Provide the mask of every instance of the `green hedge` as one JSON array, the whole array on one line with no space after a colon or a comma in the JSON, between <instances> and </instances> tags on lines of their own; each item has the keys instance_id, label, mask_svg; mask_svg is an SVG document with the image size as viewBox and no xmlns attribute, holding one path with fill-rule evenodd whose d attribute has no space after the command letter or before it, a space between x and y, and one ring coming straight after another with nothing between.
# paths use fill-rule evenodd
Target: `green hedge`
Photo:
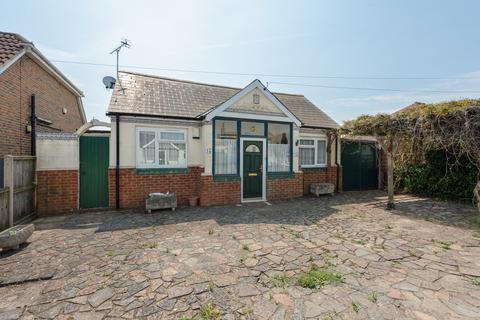
<instances>
[{"instance_id":1,"label":"green hedge","mask_svg":"<svg viewBox=\"0 0 480 320\"><path fill-rule=\"evenodd\" d=\"M396 184L397 188L404 191L422 195L430 196L446 200L451 200L467 202L472 200L473 194L473 190L477 182L478 176L478 172L475 166L471 164L469 160L465 158L456 159L448 158L445 151L436 151L428 151L425 155L425 162L421 164L412 164L395 169Z\"/></svg>"}]
</instances>

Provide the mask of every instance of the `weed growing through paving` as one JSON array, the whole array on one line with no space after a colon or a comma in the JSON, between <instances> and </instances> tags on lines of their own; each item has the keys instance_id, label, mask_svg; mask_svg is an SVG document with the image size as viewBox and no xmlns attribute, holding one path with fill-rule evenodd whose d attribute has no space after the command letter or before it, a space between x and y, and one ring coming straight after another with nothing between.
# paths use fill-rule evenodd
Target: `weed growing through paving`
<instances>
[{"instance_id":1,"label":"weed growing through paving","mask_svg":"<svg viewBox=\"0 0 480 320\"><path fill-rule=\"evenodd\" d=\"M480 286L480 277L477 277L472 280L472 281L474 285L479 286Z\"/></svg>"},{"instance_id":2,"label":"weed growing through paving","mask_svg":"<svg viewBox=\"0 0 480 320\"><path fill-rule=\"evenodd\" d=\"M269 282L273 287L278 288L283 288L288 284L290 280L288 276L282 273L283 274L277 274L270 277Z\"/></svg>"},{"instance_id":3,"label":"weed growing through paving","mask_svg":"<svg viewBox=\"0 0 480 320\"><path fill-rule=\"evenodd\" d=\"M452 242L443 241L434 239L430 240L434 243L436 243L440 245L443 249L448 250L449 250L452 244Z\"/></svg>"},{"instance_id":4,"label":"weed growing through paving","mask_svg":"<svg viewBox=\"0 0 480 320\"><path fill-rule=\"evenodd\" d=\"M153 249L157 247L157 243L155 241L151 241L147 244L148 248Z\"/></svg>"},{"instance_id":5,"label":"weed growing through paving","mask_svg":"<svg viewBox=\"0 0 480 320\"><path fill-rule=\"evenodd\" d=\"M181 316L183 317L178 318L178 320L194 320L194 318L186 316Z\"/></svg>"},{"instance_id":6,"label":"weed growing through paving","mask_svg":"<svg viewBox=\"0 0 480 320\"><path fill-rule=\"evenodd\" d=\"M243 263L244 262L246 258L244 257L242 257L239 259L240 263Z\"/></svg>"},{"instance_id":7,"label":"weed growing through paving","mask_svg":"<svg viewBox=\"0 0 480 320\"><path fill-rule=\"evenodd\" d=\"M360 307L357 303L353 302L352 303L352 308L354 312L358 314L360 309Z\"/></svg>"},{"instance_id":8,"label":"weed growing through paving","mask_svg":"<svg viewBox=\"0 0 480 320\"><path fill-rule=\"evenodd\" d=\"M369 292L368 298L371 302L376 303L378 300L378 293L374 291L370 293Z\"/></svg>"},{"instance_id":9,"label":"weed growing through paving","mask_svg":"<svg viewBox=\"0 0 480 320\"><path fill-rule=\"evenodd\" d=\"M215 287L214 283L211 281L210 280L207 286L207 290L210 292L212 292Z\"/></svg>"},{"instance_id":10,"label":"weed growing through paving","mask_svg":"<svg viewBox=\"0 0 480 320\"><path fill-rule=\"evenodd\" d=\"M289 231L291 235L292 235L296 238L303 238L302 234L300 232L292 230Z\"/></svg>"},{"instance_id":11,"label":"weed growing through paving","mask_svg":"<svg viewBox=\"0 0 480 320\"><path fill-rule=\"evenodd\" d=\"M251 307L247 307L243 309L242 314L246 316L253 314L253 309Z\"/></svg>"},{"instance_id":12,"label":"weed growing through paving","mask_svg":"<svg viewBox=\"0 0 480 320\"><path fill-rule=\"evenodd\" d=\"M242 249L248 251L249 249L248 245L244 244L243 246L242 244Z\"/></svg>"},{"instance_id":13,"label":"weed growing through paving","mask_svg":"<svg viewBox=\"0 0 480 320\"><path fill-rule=\"evenodd\" d=\"M394 228L390 225L388 224L387 224L386 226L385 224L385 229L390 230Z\"/></svg>"},{"instance_id":14,"label":"weed growing through paving","mask_svg":"<svg viewBox=\"0 0 480 320\"><path fill-rule=\"evenodd\" d=\"M417 255L416 251L411 249L411 250L408 251L409 255L412 257L417 257Z\"/></svg>"},{"instance_id":15,"label":"weed growing through paving","mask_svg":"<svg viewBox=\"0 0 480 320\"><path fill-rule=\"evenodd\" d=\"M209 303L206 305L201 307L200 310L200 319L205 320L213 320L220 319L221 314L220 310L216 309L212 304L213 303Z\"/></svg>"},{"instance_id":16,"label":"weed growing through paving","mask_svg":"<svg viewBox=\"0 0 480 320\"><path fill-rule=\"evenodd\" d=\"M353 243L361 245L365 245L366 243L366 242L362 240L358 240L356 239L351 241L353 242Z\"/></svg>"},{"instance_id":17,"label":"weed growing through paving","mask_svg":"<svg viewBox=\"0 0 480 320\"><path fill-rule=\"evenodd\" d=\"M344 282L343 276L341 274L332 272L327 270L323 268L319 268L313 265L307 272L303 272L297 279L297 284L303 287L314 289L318 289L322 288L325 284L335 284Z\"/></svg>"},{"instance_id":18,"label":"weed growing through paving","mask_svg":"<svg viewBox=\"0 0 480 320\"><path fill-rule=\"evenodd\" d=\"M106 254L106 256L111 257L115 254L114 253L113 251L107 251Z\"/></svg>"}]
</instances>

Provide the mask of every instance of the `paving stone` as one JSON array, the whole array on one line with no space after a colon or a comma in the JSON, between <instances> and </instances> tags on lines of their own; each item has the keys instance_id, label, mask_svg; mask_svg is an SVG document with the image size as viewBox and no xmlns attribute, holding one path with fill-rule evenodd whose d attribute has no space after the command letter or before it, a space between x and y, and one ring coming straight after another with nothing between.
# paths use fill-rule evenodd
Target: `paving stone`
<instances>
[{"instance_id":1,"label":"paving stone","mask_svg":"<svg viewBox=\"0 0 480 320\"><path fill-rule=\"evenodd\" d=\"M112 289L110 288L105 288L97 291L93 294L88 297L88 301L92 307L96 308L107 300L113 297L114 293Z\"/></svg>"},{"instance_id":2,"label":"paving stone","mask_svg":"<svg viewBox=\"0 0 480 320\"><path fill-rule=\"evenodd\" d=\"M245 283L241 283L237 285L238 295L240 297L244 297L255 296L259 294L260 294L260 292L254 285Z\"/></svg>"},{"instance_id":3,"label":"paving stone","mask_svg":"<svg viewBox=\"0 0 480 320\"><path fill-rule=\"evenodd\" d=\"M330 197L309 197L288 201L272 202L270 206L260 203L236 206L181 208L174 213L167 211L148 216L137 210L107 211L41 218L35 221L37 228L29 245L15 254L2 256L0 260L0 318L72 318L87 319L117 318L176 319L182 314L194 316L208 302L222 312L222 318L234 320L247 305L254 311L250 319L288 319L323 318L333 314L340 319L370 318L375 319L428 319L446 320L478 317L480 305L480 287L474 285L472 279L478 275L480 256L480 240L468 224L477 213L472 206L396 194L397 210L385 211L386 195L381 191L336 194ZM327 284L318 291L296 286L298 274L307 270L313 265L343 275L344 283ZM270 278L276 274L284 274L290 281L282 287L271 286ZM448 251L431 239L453 242ZM352 300L361 307L357 315L352 308ZM157 248L146 248L148 241L156 241ZM376 291L376 304L367 299ZM249 251L241 249L242 244L248 245ZM204 230L215 230L213 236ZM101 283L107 288L98 290Z\"/></svg>"},{"instance_id":4,"label":"paving stone","mask_svg":"<svg viewBox=\"0 0 480 320\"><path fill-rule=\"evenodd\" d=\"M169 298L172 299L184 296L190 294L193 290L193 288L191 287L186 287L176 286L178 287L173 287L168 289L167 292Z\"/></svg>"}]
</instances>

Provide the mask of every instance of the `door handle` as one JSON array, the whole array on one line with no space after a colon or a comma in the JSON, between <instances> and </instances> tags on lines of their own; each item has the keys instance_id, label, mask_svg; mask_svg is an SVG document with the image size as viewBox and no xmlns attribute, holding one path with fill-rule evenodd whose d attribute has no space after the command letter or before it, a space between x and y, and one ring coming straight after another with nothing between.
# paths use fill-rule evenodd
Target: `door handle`
<instances>
[{"instance_id":1,"label":"door handle","mask_svg":"<svg viewBox=\"0 0 480 320\"><path fill-rule=\"evenodd\" d=\"M251 177L252 176L257 176L257 173L250 173L247 175Z\"/></svg>"}]
</instances>

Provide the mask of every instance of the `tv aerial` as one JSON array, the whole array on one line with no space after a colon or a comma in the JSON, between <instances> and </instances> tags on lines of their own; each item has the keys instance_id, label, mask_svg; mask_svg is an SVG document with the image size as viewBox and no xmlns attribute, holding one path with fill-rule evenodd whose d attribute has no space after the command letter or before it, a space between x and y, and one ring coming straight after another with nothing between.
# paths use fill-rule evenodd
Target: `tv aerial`
<instances>
[{"instance_id":1,"label":"tv aerial","mask_svg":"<svg viewBox=\"0 0 480 320\"><path fill-rule=\"evenodd\" d=\"M121 42L120 40L120 45L110 52L110 54L116 53L116 80L114 77L108 76L104 77L102 81L107 89L113 89L117 80L119 81L120 87L123 92L124 89L119 79L119 54L122 48L129 48L130 46L130 42L128 39L122 38Z\"/></svg>"}]
</instances>

